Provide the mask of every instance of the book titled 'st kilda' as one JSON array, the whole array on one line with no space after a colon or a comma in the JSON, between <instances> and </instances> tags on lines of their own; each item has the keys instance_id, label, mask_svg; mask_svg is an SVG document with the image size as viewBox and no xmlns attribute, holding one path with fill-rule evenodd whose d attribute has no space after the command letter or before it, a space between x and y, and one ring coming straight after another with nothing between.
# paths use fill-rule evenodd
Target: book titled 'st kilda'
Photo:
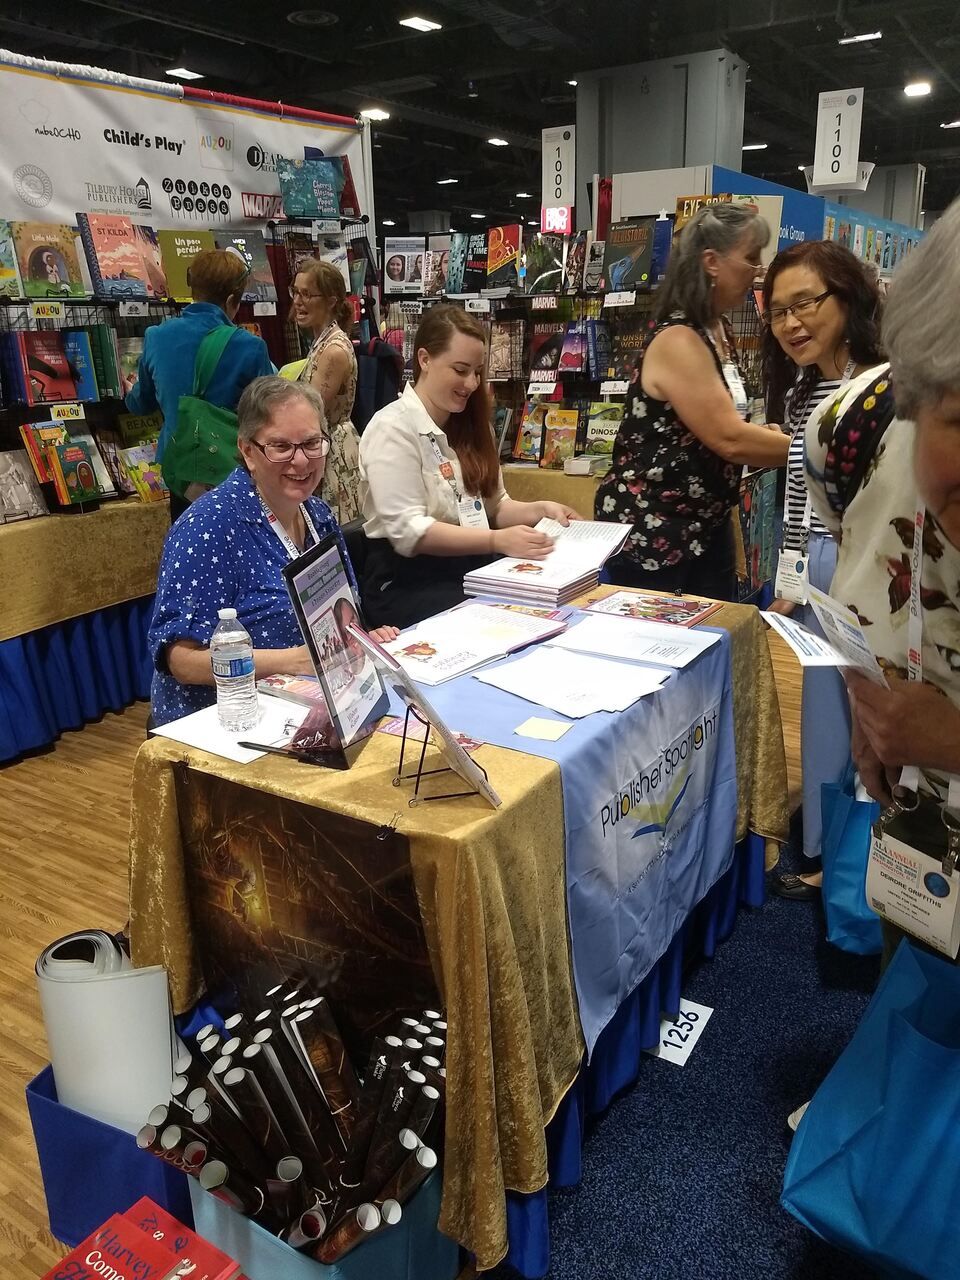
<instances>
[{"instance_id":1,"label":"book titled 'st kilda'","mask_svg":"<svg viewBox=\"0 0 960 1280\"><path fill-rule=\"evenodd\" d=\"M95 295L100 296L130 298L153 296L155 288L148 282L147 271L140 245L131 220L125 216L80 212L77 217Z\"/></svg>"}]
</instances>

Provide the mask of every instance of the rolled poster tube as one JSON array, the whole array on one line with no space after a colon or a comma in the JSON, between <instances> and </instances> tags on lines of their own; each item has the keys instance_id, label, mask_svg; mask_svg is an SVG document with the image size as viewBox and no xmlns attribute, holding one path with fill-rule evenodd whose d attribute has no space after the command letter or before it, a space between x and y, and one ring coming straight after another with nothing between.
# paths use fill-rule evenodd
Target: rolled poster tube
<instances>
[{"instance_id":1,"label":"rolled poster tube","mask_svg":"<svg viewBox=\"0 0 960 1280\"><path fill-rule=\"evenodd\" d=\"M242 1034L242 1030L246 1021L245 1015L241 1012L238 1012L225 1019L224 1024L225 1031L232 1037Z\"/></svg>"},{"instance_id":2,"label":"rolled poster tube","mask_svg":"<svg viewBox=\"0 0 960 1280\"><path fill-rule=\"evenodd\" d=\"M213 1032L198 1043L198 1048L200 1053L211 1067L220 1054L220 1046L222 1042L222 1038L219 1033Z\"/></svg>"},{"instance_id":3,"label":"rolled poster tube","mask_svg":"<svg viewBox=\"0 0 960 1280\"><path fill-rule=\"evenodd\" d=\"M291 1038L306 1059L331 1116L339 1137L342 1151L346 1149L353 1128L360 1088L351 1064L346 1059L342 1044L333 1047L317 1014L318 1010L299 1010L287 1028ZM333 1056L341 1052L344 1056Z\"/></svg>"},{"instance_id":4,"label":"rolled poster tube","mask_svg":"<svg viewBox=\"0 0 960 1280\"><path fill-rule=\"evenodd\" d=\"M148 1151L163 1158L164 1154L160 1145L158 1130L153 1124L147 1123L140 1128L136 1135L136 1143L139 1149Z\"/></svg>"},{"instance_id":5,"label":"rolled poster tube","mask_svg":"<svg viewBox=\"0 0 960 1280\"><path fill-rule=\"evenodd\" d=\"M438 1159L434 1150L425 1146L419 1146L415 1152L411 1152L393 1176L380 1190L375 1199L378 1205L389 1199L398 1201L401 1205L406 1203L437 1165Z\"/></svg>"},{"instance_id":6,"label":"rolled poster tube","mask_svg":"<svg viewBox=\"0 0 960 1280\"><path fill-rule=\"evenodd\" d=\"M308 1211L317 1205L316 1193L309 1186L304 1175L302 1162L297 1156L288 1156L279 1162L265 1183L265 1188L268 1200L274 1209L279 1220L285 1224L294 1224Z\"/></svg>"},{"instance_id":7,"label":"rolled poster tube","mask_svg":"<svg viewBox=\"0 0 960 1280\"><path fill-rule=\"evenodd\" d=\"M331 1263L343 1257L381 1227L381 1214L374 1204L365 1203L352 1210L333 1226L327 1235L312 1251L312 1258L325 1263Z\"/></svg>"},{"instance_id":8,"label":"rolled poster tube","mask_svg":"<svg viewBox=\"0 0 960 1280\"><path fill-rule=\"evenodd\" d=\"M364 1169L358 1194L361 1200L371 1199L379 1189L396 1171L402 1160L402 1153L398 1145L398 1135L406 1126L421 1087L426 1082L423 1074L417 1071L406 1071L402 1077L387 1108L381 1106Z\"/></svg>"},{"instance_id":9,"label":"rolled poster tube","mask_svg":"<svg viewBox=\"0 0 960 1280\"><path fill-rule=\"evenodd\" d=\"M317 1244L326 1229L326 1218L321 1208L318 1206L303 1213L299 1218L282 1237L293 1249L302 1250Z\"/></svg>"},{"instance_id":10,"label":"rolled poster tube","mask_svg":"<svg viewBox=\"0 0 960 1280\"><path fill-rule=\"evenodd\" d=\"M402 1041L395 1037L383 1039L378 1037L373 1044L348 1148L341 1168L340 1185L345 1189L359 1186L383 1097L385 1093L393 1062L397 1060L397 1079L400 1071L400 1056L403 1052Z\"/></svg>"},{"instance_id":11,"label":"rolled poster tube","mask_svg":"<svg viewBox=\"0 0 960 1280\"><path fill-rule=\"evenodd\" d=\"M328 1108L313 1076L295 1051L284 1033L268 1028L257 1033L253 1041L272 1053L282 1075L293 1095L317 1150L320 1154L331 1179L335 1178L343 1147Z\"/></svg>"},{"instance_id":12,"label":"rolled poster tube","mask_svg":"<svg viewBox=\"0 0 960 1280\"><path fill-rule=\"evenodd\" d=\"M309 1181L319 1190L329 1190L329 1177L313 1137L299 1108L287 1091L277 1059L270 1049L261 1042L246 1046L242 1056L245 1065L253 1071L286 1138L285 1151L280 1156L293 1153L302 1159Z\"/></svg>"},{"instance_id":13,"label":"rolled poster tube","mask_svg":"<svg viewBox=\"0 0 960 1280\"><path fill-rule=\"evenodd\" d=\"M419 1093L407 1118L406 1125L409 1130L413 1131L422 1142L426 1142L426 1135L432 1123L440 1097L440 1092L435 1087L425 1083L421 1088Z\"/></svg>"},{"instance_id":14,"label":"rolled poster tube","mask_svg":"<svg viewBox=\"0 0 960 1280\"><path fill-rule=\"evenodd\" d=\"M264 1208L264 1192L240 1172L230 1168L221 1160L208 1160L201 1168L199 1174L200 1185L237 1211L248 1216L257 1216Z\"/></svg>"},{"instance_id":15,"label":"rolled poster tube","mask_svg":"<svg viewBox=\"0 0 960 1280\"><path fill-rule=\"evenodd\" d=\"M230 1166L245 1169L260 1185L269 1173L271 1165L267 1156L238 1116L217 1099L211 1098L199 1103L192 1113L191 1119L193 1128L207 1139L225 1159Z\"/></svg>"},{"instance_id":16,"label":"rolled poster tube","mask_svg":"<svg viewBox=\"0 0 960 1280\"><path fill-rule=\"evenodd\" d=\"M290 1153L290 1145L257 1078L252 1071L244 1067L233 1067L227 1073L223 1082L235 1101L244 1123L250 1131L256 1144L265 1152L273 1166Z\"/></svg>"}]
</instances>

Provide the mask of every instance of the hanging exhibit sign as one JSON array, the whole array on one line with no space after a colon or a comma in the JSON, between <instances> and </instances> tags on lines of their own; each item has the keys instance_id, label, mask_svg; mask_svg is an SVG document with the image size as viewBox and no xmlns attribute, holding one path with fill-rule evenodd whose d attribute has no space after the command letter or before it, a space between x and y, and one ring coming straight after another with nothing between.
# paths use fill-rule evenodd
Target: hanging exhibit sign
<instances>
[{"instance_id":1,"label":"hanging exhibit sign","mask_svg":"<svg viewBox=\"0 0 960 1280\"><path fill-rule=\"evenodd\" d=\"M424 236L415 237L386 237L384 241L384 261L383 290L385 294L420 295L424 290L423 272L426 240Z\"/></svg>"},{"instance_id":2,"label":"hanging exhibit sign","mask_svg":"<svg viewBox=\"0 0 960 1280\"><path fill-rule=\"evenodd\" d=\"M547 128L542 131L542 179L541 206L545 209L555 209L575 205L575 173L575 125Z\"/></svg>"},{"instance_id":3,"label":"hanging exhibit sign","mask_svg":"<svg viewBox=\"0 0 960 1280\"><path fill-rule=\"evenodd\" d=\"M855 88L821 93L819 97L813 179L813 188L830 187L853 187L858 182L859 152L863 105L863 88Z\"/></svg>"},{"instance_id":4,"label":"hanging exhibit sign","mask_svg":"<svg viewBox=\"0 0 960 1280\"><path fill-rule=\"evenodd\" d=\"M149 81L135 80L105 71L43 62L0 51L0 113L4 122L3 158L0 164L0 216L10 219L74 224L78 212L120 214L161 228L192 229L260 225L283 216L276 162L278 158L302 159L307 155L346 156L363 212L373 216L371 171L365 153L365 127L349 117L332 116Z\"/></svg>"}]
</instances>

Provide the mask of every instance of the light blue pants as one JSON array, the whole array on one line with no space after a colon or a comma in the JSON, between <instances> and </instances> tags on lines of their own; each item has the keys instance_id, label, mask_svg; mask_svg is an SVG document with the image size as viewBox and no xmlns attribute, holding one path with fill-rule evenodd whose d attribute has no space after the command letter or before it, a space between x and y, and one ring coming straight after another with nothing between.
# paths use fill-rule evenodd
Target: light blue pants
<instances>
[{"instance_id":1,"label":"light blue pants","mask_svg":"<svg viewBox=\"0 0 960 1280\"><path fill-rule=\"evenodd\" d=\"M847 768L851 749L851 718L846 688L838 669L831 667L808 667L804 669L801 708L801 740L803 852L808 859L821 856L821 785L825 782L838 782ZM828 535L811 534L809 542L809 581L819 589L828 593L836 567L838 548L836 541ZM817 634L824 635L812 606L797 606L793 616Z\"/></svg>"}]
</instances>

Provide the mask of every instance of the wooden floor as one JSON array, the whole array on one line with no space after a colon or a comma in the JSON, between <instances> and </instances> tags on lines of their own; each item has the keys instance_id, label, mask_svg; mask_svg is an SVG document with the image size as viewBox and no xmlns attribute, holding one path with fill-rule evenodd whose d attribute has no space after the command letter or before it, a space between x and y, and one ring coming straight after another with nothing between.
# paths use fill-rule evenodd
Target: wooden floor
<instances>
[{"instance_id":1,"label":"wooden floor","mask_svg":"<svg viewBox=\"0 0 960 1280\"><path fill-rule=\"evenodd\" d=\"M45 945L70 931L100 927L112 932L122 927L127 917L127 855L130 780L134 756L145 735L148 706L140 702L119 715L110 714L81 731L64 735L53 749L0 769L0 930L4 943L0 960L0 1061L4 1067L0 1087L0 1258L2 1280L35 1280L66 1252L49 1234L40 1177L23 1089L48 1061L33 972L36 957ZM799 668L790 650L774 635L769 636L781 701L792 808L799 795Z\"/></svg>"}]
</instances>

